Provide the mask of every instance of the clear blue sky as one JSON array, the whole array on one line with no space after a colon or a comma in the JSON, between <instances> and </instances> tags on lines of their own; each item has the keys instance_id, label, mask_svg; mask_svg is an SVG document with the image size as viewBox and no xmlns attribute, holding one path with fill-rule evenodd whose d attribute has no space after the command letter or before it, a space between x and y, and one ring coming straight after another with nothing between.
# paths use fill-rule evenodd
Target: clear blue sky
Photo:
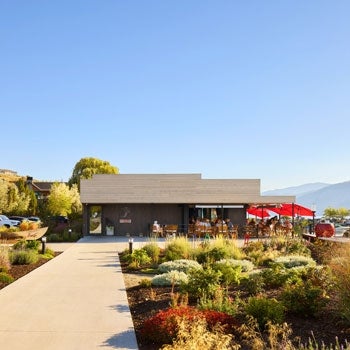
<instances>
[{"instance_id":1,"label":"clear blue sky","mask_svg":"<svg viewBox=\"0 0 350 350\"><path fill-rule=\"evenodd\" d=\"M94 157L108 161L123 173L201 173L204 178L242 178L261 179L261 190L282 188L312 182L336 183L350 180L350 38L350 1L294 0L278 1L134 0L49 0L0 0L0 62L1 168L17 171L21 175L30 175L39 180L68 180L76 163L83 157Z\"/></svg>"}]
</instances>

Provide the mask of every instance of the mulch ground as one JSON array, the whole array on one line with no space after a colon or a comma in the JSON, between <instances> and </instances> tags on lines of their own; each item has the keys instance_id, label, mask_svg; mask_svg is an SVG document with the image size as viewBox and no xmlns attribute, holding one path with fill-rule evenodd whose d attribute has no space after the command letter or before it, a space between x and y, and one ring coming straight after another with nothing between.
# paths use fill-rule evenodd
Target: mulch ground
<instances>
[{"instance_id":1,"label":"mulch ground","mask_svg":"<svg viewBox=\"0 0 350 350\"><path fill-rule=\"evenodd\" d=\"M143 340L140 332L144 321L157 313L158 311L166 309L170 306L171 300L171 287L159 287L145 288L138 285L138 282L145 276L136 272L132 273L127 270L125 265L122 263L122 269L127 292L128 300L139 348L139 350L157 350L161 347L156 344L148 344ZM314 338L327 344L334 344L337 336L341 344L350 339L350 328L345 326L338 320L331 316L331 314L325 312L316 318L307 318L288 316L285 321L292 326L293 333L293 337L299 337L304 345L310 338ZM15 280L27 274L47 262L49 260L41 259L37 263L29 265L16 265L11 267L9 273ZM4 283L0 283L0 289L6 287Z\"/></svg>"},{"instance_id":2,"label":"mulch ground","mask_svg":"<svg viewBox=\"0 0 350 350\"><path fill-rule=\"evenodd\" d=\"M34 270L49 261L50 260L46 259L41 258L35 263L27 265L12 265L10 269L7 273L13 277L15 281L16 280L20 278ZM3 288L7 286L7 284L3 283L0 280L0 290ZM56 256L62 253L58 252L54 254Z\"/></svg>"},{"instance_id":3,"label":"mulch ground","mask_svg":"<svg viewBox=\"0 0 350 350\"><path fill-rule=\"evenodd\" d=\"M137 286L135 282L137 276L137 272L131 273L127 270L125 265L122 264L122 270L124 274L124 279L127 291L128 300L138 343L140 350L156 350L160 349L160 345L146 343L142 338L141 331L143 322L161 310L169 308L171 301L171 287L158 287L152 286L152 288ZM326 311L315 318L306 318L288 315L285 320L291 327L293 331L291 339L296 339L296 345L299 340L301 344L306 344L309 339L317 339L318 343L324 342L325 345L335 344L336 338L342 343L350 339L350 328L342 324L339 319L331 316L331 314ZM141 280L145 276L139 276Z\"/></svg>"}]
</instances>

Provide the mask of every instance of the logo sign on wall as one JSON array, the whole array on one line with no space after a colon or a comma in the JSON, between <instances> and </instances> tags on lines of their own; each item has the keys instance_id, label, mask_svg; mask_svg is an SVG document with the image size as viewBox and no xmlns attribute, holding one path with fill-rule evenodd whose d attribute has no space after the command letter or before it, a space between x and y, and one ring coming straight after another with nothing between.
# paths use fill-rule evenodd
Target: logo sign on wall
<instances>
[{"instance_id":1,"label":"logo sign on wall","mask_svg":"<svg viewBox=\"0 0 350 350\"><path fill-rule=\"evenodd\" d=\"M121 219L120 218L119 223L125 223L123 224L127 223L130 224L131 223L131 219Z\"/></svg>"}]
</instances>

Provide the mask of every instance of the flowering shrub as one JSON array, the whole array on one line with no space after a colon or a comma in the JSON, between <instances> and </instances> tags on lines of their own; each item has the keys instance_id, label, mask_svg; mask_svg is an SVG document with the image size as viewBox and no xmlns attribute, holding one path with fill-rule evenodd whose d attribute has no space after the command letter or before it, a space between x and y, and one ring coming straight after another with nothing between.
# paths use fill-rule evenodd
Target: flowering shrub
<instances>
[{"instance_id":1,"label":"flowering shrub","mask_svg":"<svg viewBox=\"0 0 350 350\"><path fill-rule=\"evenodd\" d=\"M185 319L192 321L201 317L204 317L207 323L208 329L213 329L217 324L221 324L227 332L232 331L237 324L237 323L233 317L224 313L215 311L205 310L202 311L192 307L187 306L185 307L170 308L159 312L155 315L144 322L141 332L143 338L147 341L159 344L167 344L172 342L177 336L179 329L178 324L180 319Z\"/></svg>"},{"instance_id":2,"label":"flowering shrub","mask_svg":"<svg viewBox=\"0 0 350 350\"><path fill-rule=\"evenodd\" d=\"M181 272L179 271L186 273L192 269L201 269L202 267L197 261L185 259L178 259L180 260L168 261L163 263L158 266L158 271L161 273L165 273L174 270Z\"/></svg>"},{"instance_id":3,"label":"flowering shrub","mask_svg":"<svg viewBox=\"0 0 350 350\"><path fill-rule=\"evenodd\" d=\"M173 270L159 275L154 276L151 281L152 285L161 286L170 286L179 285L182 283L188 283L188 277L184 272L180 271Z\"/></svg>"}]
</instances>

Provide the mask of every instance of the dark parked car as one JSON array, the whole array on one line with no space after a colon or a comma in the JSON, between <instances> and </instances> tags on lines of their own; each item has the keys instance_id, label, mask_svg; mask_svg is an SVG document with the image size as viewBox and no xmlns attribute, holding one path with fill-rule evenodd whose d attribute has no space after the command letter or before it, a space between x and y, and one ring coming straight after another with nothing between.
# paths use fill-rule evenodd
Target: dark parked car
<instances>
[{"instance_id":1,"label":"dark parked car","mask_svg":"<svg viewBox=\"0 0 350 350\"><path fill-rule=\"evenodd\" d=\"M9 219L11 220L15 220L20 222L21 223L22 221L29 220L25 217L21 216L10 216Z\"/></svg>"},{"instance_id":2,"label":"dark parked car","mask_svg":"<svg viewBox=\"0 0 350 350\"><path fill-rule=\"evenodd\" d=\"M29 221L32 221L40 223L41 221L41 219L39 217L35 216L31 216L27 218Z\"/></svg>"}]
</instances>

